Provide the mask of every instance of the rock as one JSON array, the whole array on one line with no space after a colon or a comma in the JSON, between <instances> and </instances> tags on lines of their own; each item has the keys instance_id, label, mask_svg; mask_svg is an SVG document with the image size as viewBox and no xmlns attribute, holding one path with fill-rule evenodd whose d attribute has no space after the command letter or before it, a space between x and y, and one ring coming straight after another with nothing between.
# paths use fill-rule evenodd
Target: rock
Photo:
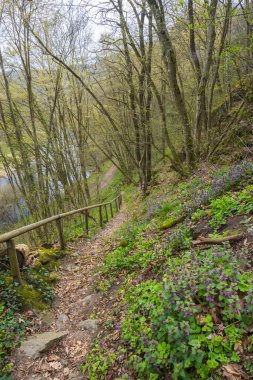
<instances>
[{"instance_id":1,"label":"rock","mask_svg":"<svg viewBox=\"0 0 253 380\"><path fill-rule=\"evenodd\" d=\"M70 305L70 308L74 308L82 306L82 307L86 307L90 306L97 300L98 296L97 294L90 294L92 295L88 295L82 299Z\"/></svg>"},{"instance_id":2,"label":"rock","mask_svg":"<svg viewBox=\"0 0 253 380\"><path fill-rule=\"evenodd\" d=\"M197 239L200 236L208 236L208 234L212 233L212 230L209 225L209 221L207 220L202 220L199 222L193 227L192 231L192 235L193 239Z\"/></svg>"},{"instance_id":3,"label":"rock","mask_svg":"<svg viewBox=\"0 0 253 380\"><path fill-rule=\"evenodd\" d=\"M51 332L47 332L35 335L30 337L22 343L20 348L19 351L22 352L29 357L33 359L37 359L40 355L47 351L51 349L51 347L55 344L61 339L68 335L68 331L63 331L57 332L49 331Z\"/></svg>"},{"instance_id":4,"label":"rock","mask_svg":"<svg viewBox=\"0 0 253 380\"><path fill-rule=\"evenodd\" d=\"M49 326L54 322L55 318L55 316L53 312L51 311L46 311L42 313L41 312L40 318L43 324L47 326Z\"/></svg>"},{"instance_id":5,"label":"rock","mask_svg":"<svg viewBox=\"0 0 253 380\"><path fill-rule=\"evenodd\" d=\"M88 330L92 330L90 329L97 330L99 326L99 320L95 319L94 320L88 319L89 320L85 320L78 323L78 326L83 329Z\"/></svg>"},{"instance_id":6,"label":"rock","mask_svg":"<svg viewBox=\"0 0 253 380\"><path fill-rule=\"evenodd\" d=\"M64 327L69 320L69 317L65 314L60 314L57 318L56 322L56 326L58 330L61 330L63 327L64 329Z\"/></svg>"}]
</instances>

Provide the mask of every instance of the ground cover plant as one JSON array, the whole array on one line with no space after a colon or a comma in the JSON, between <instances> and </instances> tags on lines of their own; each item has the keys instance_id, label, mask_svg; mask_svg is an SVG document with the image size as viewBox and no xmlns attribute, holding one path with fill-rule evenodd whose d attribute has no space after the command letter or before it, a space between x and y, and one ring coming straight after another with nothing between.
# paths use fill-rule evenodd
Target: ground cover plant
<instances>
[{"instance_id":1,"label":"ground cover plant","mask_svg":"<svg viewBox=\"0 0 253 380\"><path fill-rule=\"evenodd\" d=\"M12 277L9 275L4 274L0 271L0 342L0 379L9 379L9 373L12 367L12 366L9 360L9 356L11 352L19 343L25 333L25 329L28 324L21 316L19 313L22 308L22 304L20 295L18 294L17 287L18 284L14 283Z\"/></svg>"},{"instance_id":2,"label":"ground cover plant","mask_svg":"<svg viewBox=\"0 0 253 380\"><path fill-rule=\"evenodd\" d=\"M226 223L228 217L234 215L244 215L249 221L252 214L252 181L253 165L247 161L221 171L215 178L211 176L204 181L197 177L183 185L173 187L173 195L168 195L172 189L171 185L160 194L156 191L138 205L133 213L135 218L120 233L126 244L118 247L106 256L101 268L103 275L101 285L108 278L110 283L105 292L110 291L117 279L121 278L120 296L122 308L115 315L114 328L120 331L120 338L117 344L109 344L111 331L96 347L97 357L96 366L91 366L95 359L88 355L83 369L88 379L103 379L112 376L122 379L132 378L141 380L172 379L222 379L228 365L238 365L247 373L245 379L253 372L250 363L253 347L250 327L253 321L253 277L251 271L246 269L251 254L242 243L231 247L228 242L220 246L213 246L202 249L192 246L194 224L205 219L214 232L210 237L221 237L216 231ZM224 237L242 231L239 223L235 230L222 233ZM124 371L116 372L115 368L124 366ZM96 368L103 368L103 372L99 372Z\"/></svg>"},{"instance_id":3,"label":"ground cover plant","mask_svg":"<svg viewBox=\"0 0 253 380\"><path fill-rule=\"evenodd\" d=\"M205 379L221 365L231 362L240 362L240 357L235 349L236 344L241 346L246 327L252 322L253 300L253 278L251 273L241 273L241 268L244 252L239 252L235 256L230 248L222 247L207 250L184 254L182 258L172 258L168 260L166 273L162 282L156 281L149 281L142 283L130 291L126 297L129 307L128 313L122 324L122 336L128 343L133 351L129 360L136 370L140 379L156 379L163 378L168 372L172 372L175 379L191 379L201 378Z\"/></svg>"}]
</instances>

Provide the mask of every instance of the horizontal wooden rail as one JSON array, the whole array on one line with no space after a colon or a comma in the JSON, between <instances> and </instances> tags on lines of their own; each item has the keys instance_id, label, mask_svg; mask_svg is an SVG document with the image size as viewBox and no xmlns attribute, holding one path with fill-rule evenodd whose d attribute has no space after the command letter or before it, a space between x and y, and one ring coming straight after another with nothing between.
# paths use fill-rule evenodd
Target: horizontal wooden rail
<instances>
[{"instance_id":1,"label":"horizontal wooden rail","mask_svg":"<svg viewBox=\"0 0 253 380\"><path fill-rule=\"evenodd\" d=\"M107 207L109 204L111 211L111 216L113 216L112 209L114 201L115 203L117 211L121 207L122 201L122 194L120 194L111 201L86 207L55 215L45 219L17 229L0 235L0 243L7 243L7 251L13 276L16 279L21 283L22 281L20 273L19 268L15 246L13 240L15 238L38 228L53 222L56 222L57 227L59 235L59 240L61 249L65 249L66 245L65 243L61 219L80 213L86 214L85 215L86 232L88 236L89 230L88 218L89 216L89 210L97 208L99 209L100 226L103 227L103 209L105 209L107 222L109 218L108 215ZM6 251L0 251L0 256L6 254Z\"/></svg>"}]
</instances>

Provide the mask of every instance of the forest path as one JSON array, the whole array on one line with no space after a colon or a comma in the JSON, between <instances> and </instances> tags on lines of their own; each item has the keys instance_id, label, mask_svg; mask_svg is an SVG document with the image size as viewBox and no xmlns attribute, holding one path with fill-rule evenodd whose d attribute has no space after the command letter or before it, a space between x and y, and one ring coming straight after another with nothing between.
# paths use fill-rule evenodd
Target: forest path
<instances>
[{"instance_id":1,"label":"forest path","mask_svg":"<svg viewBox=\"0 0 253 380\"><path fill-rule=\"evenodd\" d=\"M60 279L55 288L55 300L53 305L51 311L46 313L43 318L38 318L33 334L41 333L47 331L68 331L68 335L50 350L43 354L37 359L31 359L24 354L20 349L15 353L13 359L14 365L13 378L16 380L41 380L45 379L58 380L68 379L77 380L86 378L79 369L82 364L90 343L101 333L100 323L107 320L112 308L111 302L108 298L97 292L91 286L96 266L102 261L105 254L113 249L113 235L128 218L124 204L121 209L115 217L107 223L104 229L103 229L89 241L80 241L67 246L71 253L62 260L59 272ZM100 320L95 320L95 312L99 309ZM87 328L84 330L83 321L88 320L90 321L85 323ZM95 324L95 329L90 328Z\"/></svg>"},{"instance_id":2,"label":"forest path","mask_svg":"<svg viewBox=\"0 0 253 380\"><path fill-rule=\"evenodd\" d=\"M100 190L102 190L106 188L112 180L117 170L116 166L114 165L112 165L104 175L100 183L99 184Z\"/></svg>"}]
</instances>

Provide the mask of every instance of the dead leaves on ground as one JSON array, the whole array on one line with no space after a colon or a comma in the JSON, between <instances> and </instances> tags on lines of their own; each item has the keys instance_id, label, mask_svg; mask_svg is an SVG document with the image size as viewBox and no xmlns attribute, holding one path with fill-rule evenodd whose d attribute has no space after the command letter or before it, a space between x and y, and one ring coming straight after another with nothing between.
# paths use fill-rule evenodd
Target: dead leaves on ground
<instances>
[{"instance_id":1,"label":"dead leaves on ground","mask_svg":"<svg viewBox=\"0 0 253 380\"><path fill-rule=\"evenodd\" d=\"M241 367L237 364L227 364L229 365L225 365L222 367L223 373L223 377L224 379L233 380L245 380L250 378L242 371Z\"/></svg>"}]
</instances>

